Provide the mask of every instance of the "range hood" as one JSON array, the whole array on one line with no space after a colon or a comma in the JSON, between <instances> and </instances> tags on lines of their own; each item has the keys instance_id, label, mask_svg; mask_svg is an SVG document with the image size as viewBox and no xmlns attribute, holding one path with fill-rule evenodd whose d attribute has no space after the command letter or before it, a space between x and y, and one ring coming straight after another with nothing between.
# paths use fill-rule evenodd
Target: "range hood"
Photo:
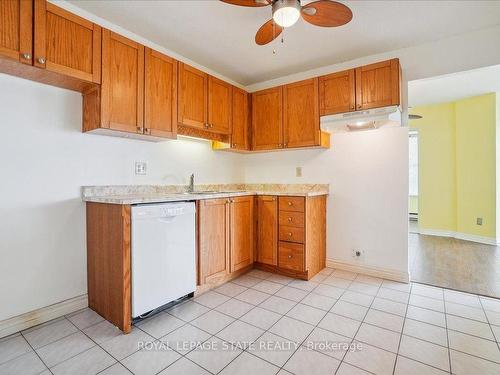
<instances>
[{"instance_id":1,"label":"range hood","mask_svg":"<svg viewBox=\"0 0 500 375\"><path fill-rule=\"evenodd\" d=\"M320 125L322 130L332 133L376 129L384 127L388 127L401 126L401 112L399 106L389 106L385 107L338 114L333 115L323 116L320 119Z\"/></svg>"}]
</instances>

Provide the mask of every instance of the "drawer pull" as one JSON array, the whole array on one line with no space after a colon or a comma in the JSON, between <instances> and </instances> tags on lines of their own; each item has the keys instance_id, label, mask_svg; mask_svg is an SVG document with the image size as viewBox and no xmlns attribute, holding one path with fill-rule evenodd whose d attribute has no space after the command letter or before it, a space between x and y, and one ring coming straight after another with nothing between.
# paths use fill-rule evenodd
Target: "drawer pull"
<instances>
[{"instance_id":1,"label":"drawer pull","mask_svg":"<svg viewBox=\"0 0 500 375\"><path fill-rule=\"evenodd\" d=\"M293 202L289 201L288 202L288 206L292 206L293 204Z\"/></svg>"},{"instance_id":2,"label":"drawer pull","mask_svg":"<svg viewBox=\"0 0 500 375\"><path fill-rule=\"evenodd\" d=\"M293 256L292 255L288 255L288 259L292 259Z\"/></svg>"},{"instance_id":3,"label":"drawer pull","mask_svg":"<svg viewBox=\"0 0 500 375\"><path fill-rule=\"evenodd\" d=\"M290 232L288 234L289 237L292 237L293 234Z\"/></svg>"},{"instance_id":4,"label":"drawer pull","mask_svg":"<svg viewBox=\"0 0 500 375\"><path fill-rule=\"evenodd\" d=\"M288 222L292 222L292 217L288 217Z\"/></svg>"}]
</instances>

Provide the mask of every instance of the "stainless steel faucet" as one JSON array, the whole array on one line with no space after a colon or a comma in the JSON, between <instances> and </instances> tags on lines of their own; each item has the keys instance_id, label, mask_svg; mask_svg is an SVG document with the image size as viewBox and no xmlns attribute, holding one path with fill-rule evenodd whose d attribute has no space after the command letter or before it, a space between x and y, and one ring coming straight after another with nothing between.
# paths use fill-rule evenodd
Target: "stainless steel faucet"
<instances>
[{"instance_id":1,"label":"stainless steel faucet","mask_svg":"<svg viewBox=\"0 0 500 375\"><path fill-rule=\"evenodd\" d=\"M194 174L191 174L190 179L190 181L188 187L188 192L193 192L194 190Z\"/></svg>"}]
</instances>

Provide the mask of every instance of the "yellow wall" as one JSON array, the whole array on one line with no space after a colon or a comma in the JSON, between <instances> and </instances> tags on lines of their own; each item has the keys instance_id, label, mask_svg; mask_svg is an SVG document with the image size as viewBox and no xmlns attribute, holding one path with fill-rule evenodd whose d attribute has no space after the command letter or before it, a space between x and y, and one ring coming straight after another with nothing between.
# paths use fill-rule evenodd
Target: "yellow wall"
<instances>
[{"instance_id":1,"label":"yellow wall","mask_svg":"<svg viewBox=\"0 0 500 375\"><path fill-rule=\"evenodd\" d=\"M450 231L456 231L456 190L455 157L455 103L450 103L425 106L412 109L412 113L417 113L424 118L410 121L410 127L418 129L419 149L419 226L423 228Z\"/></svg>"},{"instance_id":2,"label":"yellow wall","mask_svg":"<svg viewBox=\"0 0 500 375\"><path fill-rule=\"evenodd\" d=\"M418 196L414 196L410 195L409 198L409 213L418 213Z\"/></svg>"},{"instance_id":3,"label":"yellow wall","mask_svg":"<svg viewBox=\"0 0 500 375\"><path fill-rule=\"evenodd\" d=\"M462 100L456 102L456 147L457 155L456 159L457 169L457 232L477 235L487 237L496 237L496 141L495 137L496 131L496 94L489 94ZM477 225L475 220L479 217L483 218L483 226Z\"/></svg>"},{"instance_id":4,"label":"yellow wall","mask_svg":"<svg viewBox=\"0 0 500 375\"><path fill-rule=\"evenodd\" d=\"M412 108L412 113L423 115L423 119L410 121L410 127L418 129L419 139L419 226L426 229L449 231L492 238L496 237L496 137L497 95L494 93L447 103ZM476 225L476 217L483 217L483 226Z\"/></svg>"}]
</instances>

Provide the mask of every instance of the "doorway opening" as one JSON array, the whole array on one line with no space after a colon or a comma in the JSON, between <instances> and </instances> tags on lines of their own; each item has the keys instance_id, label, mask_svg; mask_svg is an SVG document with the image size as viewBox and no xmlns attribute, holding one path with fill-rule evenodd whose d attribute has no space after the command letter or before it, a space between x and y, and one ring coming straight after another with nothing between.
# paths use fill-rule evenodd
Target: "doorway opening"
<instances>
[{"instance_id":1,"label":"doorway opening","mask_svg":"<svg viewBox=\"0 0 500 375\"><path fill-rule=\"evenodd\" d=\"M500 65L408 82L409 122L409 258L411 281L477 294L500 298L500 249L498 239L500 235Z\"/></svg>"}]
</instances>

